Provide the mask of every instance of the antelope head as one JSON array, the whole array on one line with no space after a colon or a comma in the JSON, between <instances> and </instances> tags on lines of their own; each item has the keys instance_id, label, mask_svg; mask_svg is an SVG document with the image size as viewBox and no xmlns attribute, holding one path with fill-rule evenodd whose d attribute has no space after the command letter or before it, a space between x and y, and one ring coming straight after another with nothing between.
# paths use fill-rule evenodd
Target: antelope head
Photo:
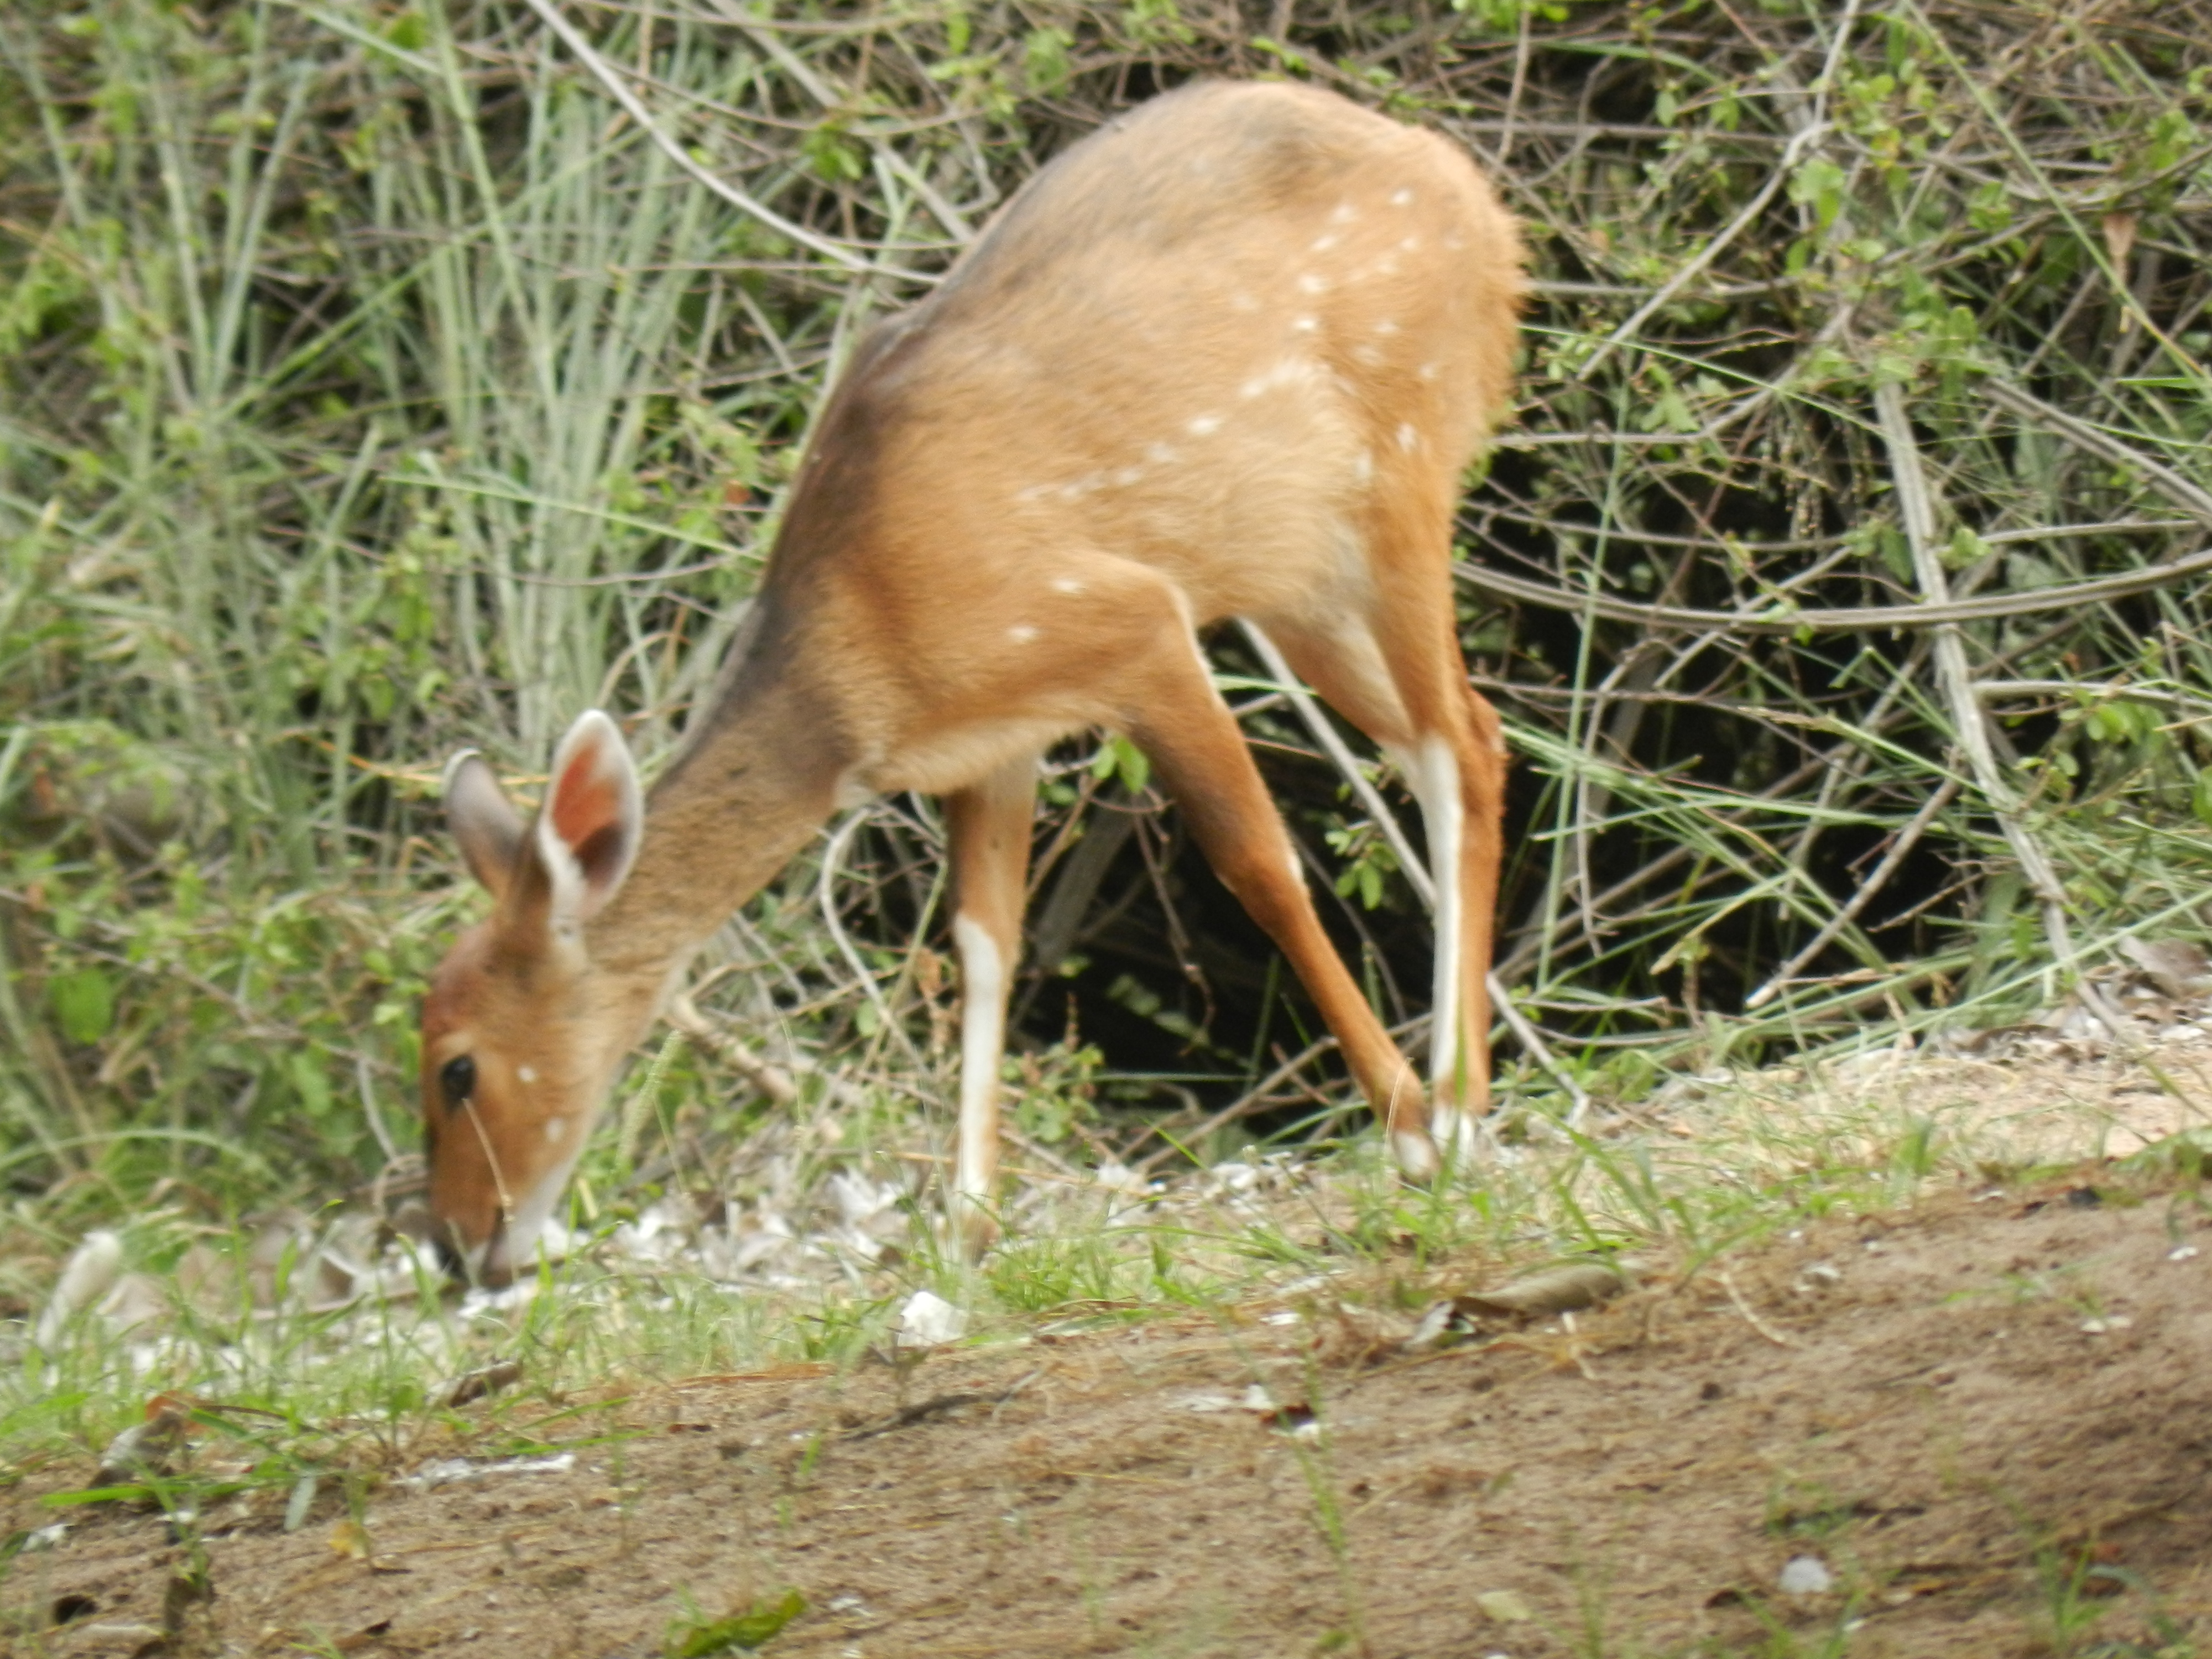
<instances>
[{"instance_id":1,"label":"antelope head","mask_svg":"<svg viewBox=\"0 0 2212 1659\"><path fill-rule=\"evenodd\" d=\"M609 904L629 873L642 837L643 805L635 769L618 728L605 714L591 710L578 720L557 747L544 801L534 821L526 821L504 795L490 767L472 750L457 756L446 771L444 801L451 829L469 869L493 897L491 914L460 935L435 972L422 1014L421 1085L432 1212L440 1255L450 1270L504 1284L528 1259L581 1151L616 1070L637 1032L632 989L592 961L586 926Z\"/></svg>"}]
</instances>

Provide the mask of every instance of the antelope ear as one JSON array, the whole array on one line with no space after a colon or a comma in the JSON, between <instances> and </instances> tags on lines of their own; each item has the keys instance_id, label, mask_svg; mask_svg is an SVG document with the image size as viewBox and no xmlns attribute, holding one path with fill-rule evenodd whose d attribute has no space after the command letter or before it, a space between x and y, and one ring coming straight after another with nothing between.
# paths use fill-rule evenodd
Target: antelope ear
<instances>
[{"instance_id":1,"label":"antelope ear","mask_svg":"<svg viewBox=\"0 0 2212 1659\"><path fill-rule=\"evenodd\" d=\"M629 872L642 839L643 799L632 757L616 723L601 711L590 710L577 719L556 750L549 789L536 826L536 850L551 884L551 924L556 933L571 933L609 903Z\"/></svg>"},{"instance_id":2,"label":"antelope ear","mask_svg":"<svg viewBox=\"0 0 2212 1659\"><path fill-rule=\"evenodd\" d=\"M491 768L476 750L456 753L445 769L442 794L448 826L471 873L496 899L503 896L512 882L516 860L525 837L525 823L503 793Z\"/></svg>"}]
</instances>

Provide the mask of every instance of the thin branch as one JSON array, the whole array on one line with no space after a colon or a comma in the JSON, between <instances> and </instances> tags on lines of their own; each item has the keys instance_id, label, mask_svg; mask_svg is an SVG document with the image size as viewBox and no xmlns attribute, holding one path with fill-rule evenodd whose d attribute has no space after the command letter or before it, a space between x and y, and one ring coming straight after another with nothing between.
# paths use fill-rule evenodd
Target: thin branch
<instances>
[{"instance_id":1,"label":"thin branch","mask_svg":"<svg viewBox=\"0 0 2212 1659\"><path fill-rule=\"evenodd\" d=\"M939 280L931 275L877 264L786 217L719 178L661 130L649 112L614 70L548 0L526 0L530 6L663 153L695 179L718 197L772 229L853 271L927 284Z\"/></svg>"}]
</instances>

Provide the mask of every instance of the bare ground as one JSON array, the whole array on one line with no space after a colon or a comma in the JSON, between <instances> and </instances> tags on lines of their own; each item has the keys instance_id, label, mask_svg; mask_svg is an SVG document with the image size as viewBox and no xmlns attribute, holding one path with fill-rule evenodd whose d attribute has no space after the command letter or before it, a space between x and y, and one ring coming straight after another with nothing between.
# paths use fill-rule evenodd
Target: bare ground
<instances>
[{"instance_id":1,"label":"bare ground","mask_svg":"<svg viewBox=\"0 0 2212 1659\"><path fill-rule=\"evenodd\" d=\"M368 1499L369 1555L330 1500L293 1534L272 1514L205 1516L208 1602L186 1605L176 1587L189 1562L161 1516L110 1509L81 1515L58 1548L19 1558L6 1588L17 1651L653 1656L684 1622L799 1590L807 1609L767 1644L775 1656L1371 1654L1380 1659L1724 1653L1949 1656L2195 1654L2212 1650L2212 1225L2191 1194L2099 1189L2076 1184L1940 1198L1888 1223L1832 1222L1682 1282L1661 1274L1605 1310L1476 1345L1407 1358L1319 1291L1233 1314L1070 1331L846 1373L693 1380L544 1423L542 1438L573 1445L566 1472L495 1472L426 1487L391 1478ZM1779 1576L1796 1557L1814 1557L1834 1580L1827 1592L1784 1594ZM19 1489L6 1524L35 1528L56 1517ZM1288 1410L1270 1418L1242 1404L1255 1382ZM58 1607L73 1622L31 1635Z\"/></svg>"}]
</instances>

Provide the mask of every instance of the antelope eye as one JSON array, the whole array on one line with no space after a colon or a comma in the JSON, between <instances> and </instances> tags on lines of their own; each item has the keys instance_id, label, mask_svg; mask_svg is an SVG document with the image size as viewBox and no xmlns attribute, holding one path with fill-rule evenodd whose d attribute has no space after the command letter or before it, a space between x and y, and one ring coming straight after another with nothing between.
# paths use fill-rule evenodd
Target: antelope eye
<instances>
[{"instance_id":1,"label":"antelope eye","mask_svg":"<svg viewBox=\"0 0 2212 1659\"><path fill-rule=\"evenodd\" d=\"M448 1110L457 1109L467 1102L473 1094L477 1080L477 1068L472 1057L464 1054L450 1060L441 1067L439 1075L441 1088Z\"/></svg>"}]
</instances>

